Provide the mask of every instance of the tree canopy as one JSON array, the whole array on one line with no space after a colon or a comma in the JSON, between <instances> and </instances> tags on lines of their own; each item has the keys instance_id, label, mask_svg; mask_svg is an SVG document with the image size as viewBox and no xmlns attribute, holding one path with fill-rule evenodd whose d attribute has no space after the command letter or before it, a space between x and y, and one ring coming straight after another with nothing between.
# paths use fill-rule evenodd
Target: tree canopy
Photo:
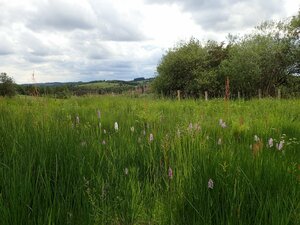
<instances>
[{"instance_id":1,"label":"tree canopy","mask_svg":"<svg viewBox=\"0 0 300 225\"><path fill-rule=\"evenodd\" d=\"M0 96L7 96L11 97L15 95L16 93L16 87L14 82L12 78L10 77L5 73L1 73L0 76Z\"/></svg>"},{"instance_id":2,"label":"tree canopy","mask_svg":"<svg viewBox=\"0 0 300 225\"><path fill-rule=\"evenodd\" d=\"M246 97L251 97L256 95L259 88L264 96L275 96L277 88L285 88L288 92L296 89L288 86L294 83L290 80L298 80L297 74L299 74L300 68L300 10L298 14L290 19L277 22L271 21L264 22L251 33L241 37L230 35L226 43L222 42L208 41L202 45L197 39L191 38L187 43L180 43L173 48L168 50L161 60L157 68L157 76L153 83L153 90L160 94L171 96L179 89L185 96L196 97L207 91L213 96L217 97L223 95L225 81L227 77L230 79L230 88L233 95L239 91Z\"/></svg>"}]
</instances>

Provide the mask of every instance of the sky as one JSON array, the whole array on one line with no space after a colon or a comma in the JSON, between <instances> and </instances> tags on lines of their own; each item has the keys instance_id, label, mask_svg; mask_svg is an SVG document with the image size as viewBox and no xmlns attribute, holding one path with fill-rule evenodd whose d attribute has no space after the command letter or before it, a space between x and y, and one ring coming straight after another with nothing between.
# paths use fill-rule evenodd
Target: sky
<instances>
[{"instance_id":1,"label":"sky","mask_svg":"<svg viewBox=\"0 0 300 225\"><path fill-rule=\"evenodd\" d=\"M182 41L187 41L192 37L204 42L208 40L224 41L229 33L234 34L244 34L265 20L276 20L296 15L300 7L300 0L175 0L0 0L0 72L5 72L14 79L16 83L89 81L96 80L131 80L138 77L150 78L156 76L156 67L167 50ZM32 73L36 74L33 81Z\"/></svg>"}]
</instances>

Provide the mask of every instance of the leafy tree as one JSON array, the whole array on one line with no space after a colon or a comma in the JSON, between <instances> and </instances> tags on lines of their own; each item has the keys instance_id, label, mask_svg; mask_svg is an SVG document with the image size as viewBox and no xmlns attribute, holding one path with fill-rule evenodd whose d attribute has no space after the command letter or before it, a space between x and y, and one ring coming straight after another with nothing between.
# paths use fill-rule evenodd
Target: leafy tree
<instances>
[{"instance_id":1,"label":"leafy tree","mask_svg":"<svg viewBox=\"0 0 300 225\"><path fill-rule=\"evenodd\" d=\"M206 43L203 47L198 40L192 38L189 42L180 44L174 48L169 50L166 55L163 56L161 61L157 68L158 75L153 83L153 88L157 93L161 93L169 96L176 92L176 90L180 90L185 96L198 97L200 93L205 91L216 92L219 86L218 68L222 60L228 56L222 42L220 45L216 42L210 41Z\"/></svg>"},{"instance_id":2,"label":"leafy tree","mask_svg":"<svg viewBox=\"0 0 300 225\"><path fill-rule=\"evenodd\" d=\"M16 87L14 82L12 78L10 77L5 73L1 73L0 76L0 96L7 96L11 97L15 95L16 93Z\"/></svg>"},{"instance_id":3,"label":"leafy tree","mask_svg":"<svg viewBox=\"0 0 300 225\"><path fill-rule=\"evenodd\" d=\"M198 86L194 84L197 83L197 74L195 71L200 67L204 60L205 53L198 40L192 39L187 43L182 43L172 49L169 50L166 55L164 55L160 63L157 68L158 75L156 79L154 80L153 85L154 90L159 93L163 93L165 95L171 95L177 91L175 90L179 90L186 94L193 94L197 92Z\"/></svg>"}]
</instances>

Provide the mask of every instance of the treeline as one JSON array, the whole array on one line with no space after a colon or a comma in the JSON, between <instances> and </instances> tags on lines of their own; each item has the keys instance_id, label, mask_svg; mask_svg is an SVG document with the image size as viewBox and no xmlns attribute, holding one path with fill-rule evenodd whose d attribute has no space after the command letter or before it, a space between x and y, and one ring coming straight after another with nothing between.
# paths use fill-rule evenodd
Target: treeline
<instances>
[{"instance_id":1,"label":"treeline","mask_svg":"<svg viewBox=\"0 0 300 225\"><path fill-rule=\"evenodd\" d=\"M241 37L237 36L229 35L227 42L206 41L208 42L201 44L197 39L193 38L186 43L181 43L173 48L168 50L161 60L157 68L157 76L152 85L154 91L159 94L166 96L174 96L178 90L186 97L198 97L206 92L212 97L220 97L224 96L225 88L225 80L228 78L230 82L230 89L231 97L236 97L239 91L243 97L248 98L257 96L259 89L264 97L275 96L278 88L280 88L285 96L300 96L300 10L298 15L286 20L278 22L265 22L258 27L250 34Z\"/></svg>"},{"instance_id":2,"label":"treeline","mask_svg":"<svg viewBox=\"0 0 300 225\"><path fill-rule=\"evenodd\" d=\"M112 94L110 93L120 94L133 90L135 90L135 86L121 85L107 87L95 88L91 88L78 85L70 85L48 86L26 85L18 85L16 89L18 94L22 95L43 96L48 96L58 98L68 98L72 96L79 96L91 94Z\"/></svg>"}]
</instances>

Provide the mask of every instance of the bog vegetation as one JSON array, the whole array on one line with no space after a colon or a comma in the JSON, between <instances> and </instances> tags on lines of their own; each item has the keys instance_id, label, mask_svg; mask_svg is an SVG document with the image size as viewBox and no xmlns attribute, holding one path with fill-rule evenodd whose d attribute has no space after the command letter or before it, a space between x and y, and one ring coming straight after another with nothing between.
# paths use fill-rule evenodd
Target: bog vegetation
<instances>
[{"instance_id":1,"label":"bog vegetation","mask_svg":"<svg viewBox=\"0 0 300 225\"><path fill-rule=\"evenodd\" d=\"M300 153L299 149L300 125L300 100L259 100L227 102L220 100L203 101L195 100L175 101L102 96L98 97L84 97L62 100L32 97L0 100L0 224L157 224L245 224L298 225L300 220Z\"/></svg>"}]
</instances>

